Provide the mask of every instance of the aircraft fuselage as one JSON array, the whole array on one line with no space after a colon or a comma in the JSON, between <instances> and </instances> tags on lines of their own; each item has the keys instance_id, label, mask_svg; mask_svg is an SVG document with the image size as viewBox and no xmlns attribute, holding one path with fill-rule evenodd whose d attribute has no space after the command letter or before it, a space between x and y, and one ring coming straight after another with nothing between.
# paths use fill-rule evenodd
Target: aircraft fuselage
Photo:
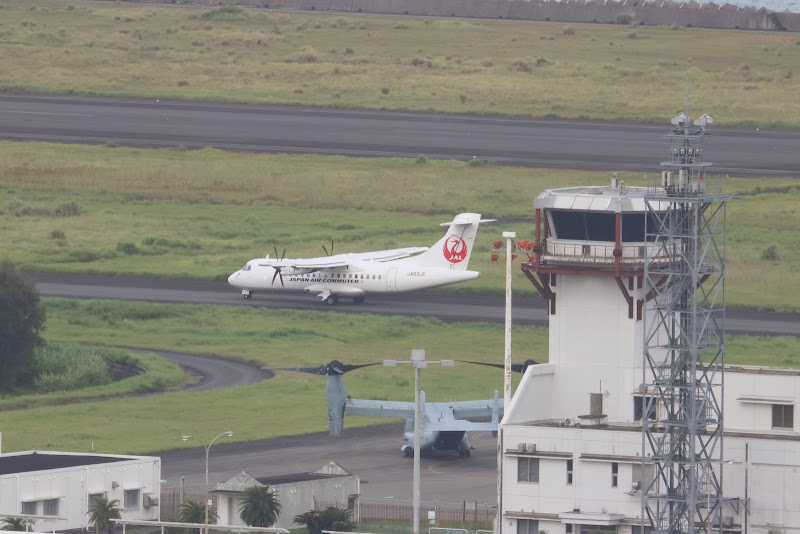
<instances>
[{"instance_id":1,"label":"aircraft fuselage","mask_svg":"<svg viewBox=\"0 0 800 534\"><path fill-rule=\"evenodd\" d=\"M231 285L246 291L305 292L319 294L331 293L344 297L358 297L370 294L380 294L406 292L461 282L478 278L481 274L476 271L450 269L415 265L410 263L378 262L355 262L345 267L312 272L297 272L284 268L276 276L276 269L268 265L269 260L252 260L242 269L231 275L228 280Z\"/></svg>"}]
</instances>

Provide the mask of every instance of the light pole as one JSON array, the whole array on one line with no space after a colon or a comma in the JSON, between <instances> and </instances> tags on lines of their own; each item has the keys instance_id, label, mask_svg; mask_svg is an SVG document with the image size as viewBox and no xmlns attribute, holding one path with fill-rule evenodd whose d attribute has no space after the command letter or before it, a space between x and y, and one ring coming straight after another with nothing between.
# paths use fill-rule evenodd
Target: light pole
<instances>
[{"instance_id":1,"label":"light pole","mask_svg":"<svg viewBox=\"0 0 800 534\"><path fill-rule=\"evenodd\" d=\"M208 495L209 473L209 456L211 447L217 439L223 436L232 437L234 433L231 431L227 431L215 436L206 446L205 442L194 436L186 435L181 436L181 438L184 442L193 439L201 443L205 450L205 486L206 490L205 503L205 515L204 524L206 525L205 532L208 534L208 530L207 526L209 522L209 500Z\"/></svg>"},{"instance_id":2,"label":"light pole","mask_svg":"<svg viewBox=\"0 0 800 534\"><path fill-rule=\"evenodd\" d=\"M420 534L420 417L420 369L427 368L429 364L440 365L443 367L454 367L454 360L429 361L425 359L425 349L412 349L410 360L406 361L390 360L384 360L383 365L386 367L394 367L401 364L412 365L415 369L415 393L414 416L414 441L413 464L413 489L412 534Z\"/></svg>"},{"instance_id":3,"label":"light pole","mask_svg":"<svg viewBox=\"0 0 800 534\"><path fill-rule=\"evenodd\" d=\"M504 413L509 409L512 393L512 381L511 377L512 367L512 267L515 232L503 232L503 236L506 240L505 302L505 332L504 355ZM497 467L498 475L497 479L498 509L496 521L496 534L502 534L502 519L501 515L503 487L503 460L502 449L503 445L502 426L498 420L497 445Z\"/></svg>"}]
</instances>

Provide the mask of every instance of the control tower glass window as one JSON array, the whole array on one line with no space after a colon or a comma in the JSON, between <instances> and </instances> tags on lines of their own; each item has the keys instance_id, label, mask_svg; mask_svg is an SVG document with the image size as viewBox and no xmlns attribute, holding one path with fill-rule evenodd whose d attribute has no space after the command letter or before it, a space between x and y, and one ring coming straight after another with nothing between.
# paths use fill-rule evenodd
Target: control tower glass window
<instances>
[{"instance_id":1,"label":"control tower glass window","mask_svg":"<svg viewBox=\"0 0 800 534\"><path fill-rule=\"evenodd\" d=\"M615 214L611 212L594 212L566 210L551 210L550 214L554 233L556 239L605 242L615 242ZM641 213L624 213L622 216L621 241L631 243L640 243L653 240L645 237L645 217L650 218L647 222L649 233L655 233L656 223L652 215Z\"/></svg>"}]
</instances>

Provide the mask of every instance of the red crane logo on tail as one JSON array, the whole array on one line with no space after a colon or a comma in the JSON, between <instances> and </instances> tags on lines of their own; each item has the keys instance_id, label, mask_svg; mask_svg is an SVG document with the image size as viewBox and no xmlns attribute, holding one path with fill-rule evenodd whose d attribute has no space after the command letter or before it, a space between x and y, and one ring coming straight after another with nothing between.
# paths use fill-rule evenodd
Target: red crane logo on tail
<instances>
[{"instance_id":1,"label":"red crane logo on tail","mask_svg":"<svg viewBox=\"0 0 800 534\"><path fill-rule=\"evenodd\" d=\"M443 254L445 259L449 262L455 264L462 262L466 257L468 253L468 248L466 243L460 236L450 236L445 242L443 248Z\"/></svg>"}]
</instances>

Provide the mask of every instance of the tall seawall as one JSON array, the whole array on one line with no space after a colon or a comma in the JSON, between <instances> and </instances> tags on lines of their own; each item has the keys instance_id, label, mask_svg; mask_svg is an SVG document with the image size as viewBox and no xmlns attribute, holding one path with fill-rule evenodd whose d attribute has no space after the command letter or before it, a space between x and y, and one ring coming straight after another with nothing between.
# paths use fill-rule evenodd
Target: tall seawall
<instances>
[{"instance_id":1,"label":"tall seawall","mask_svg":"<svg viewBox=\"0 0 800 534\"><path fill-rule=\"evenodd\" d=\"M800 13L771 11L764 8L758 9L727 4L689 2L677 2L668 0L417 0L167 0L162 3L185 3L209 5L236 5L250 7L353 13L393 14L402 15L499 19L585 23L620 23L707 28L800 32Z\"/></svg>"}]
</instances>

